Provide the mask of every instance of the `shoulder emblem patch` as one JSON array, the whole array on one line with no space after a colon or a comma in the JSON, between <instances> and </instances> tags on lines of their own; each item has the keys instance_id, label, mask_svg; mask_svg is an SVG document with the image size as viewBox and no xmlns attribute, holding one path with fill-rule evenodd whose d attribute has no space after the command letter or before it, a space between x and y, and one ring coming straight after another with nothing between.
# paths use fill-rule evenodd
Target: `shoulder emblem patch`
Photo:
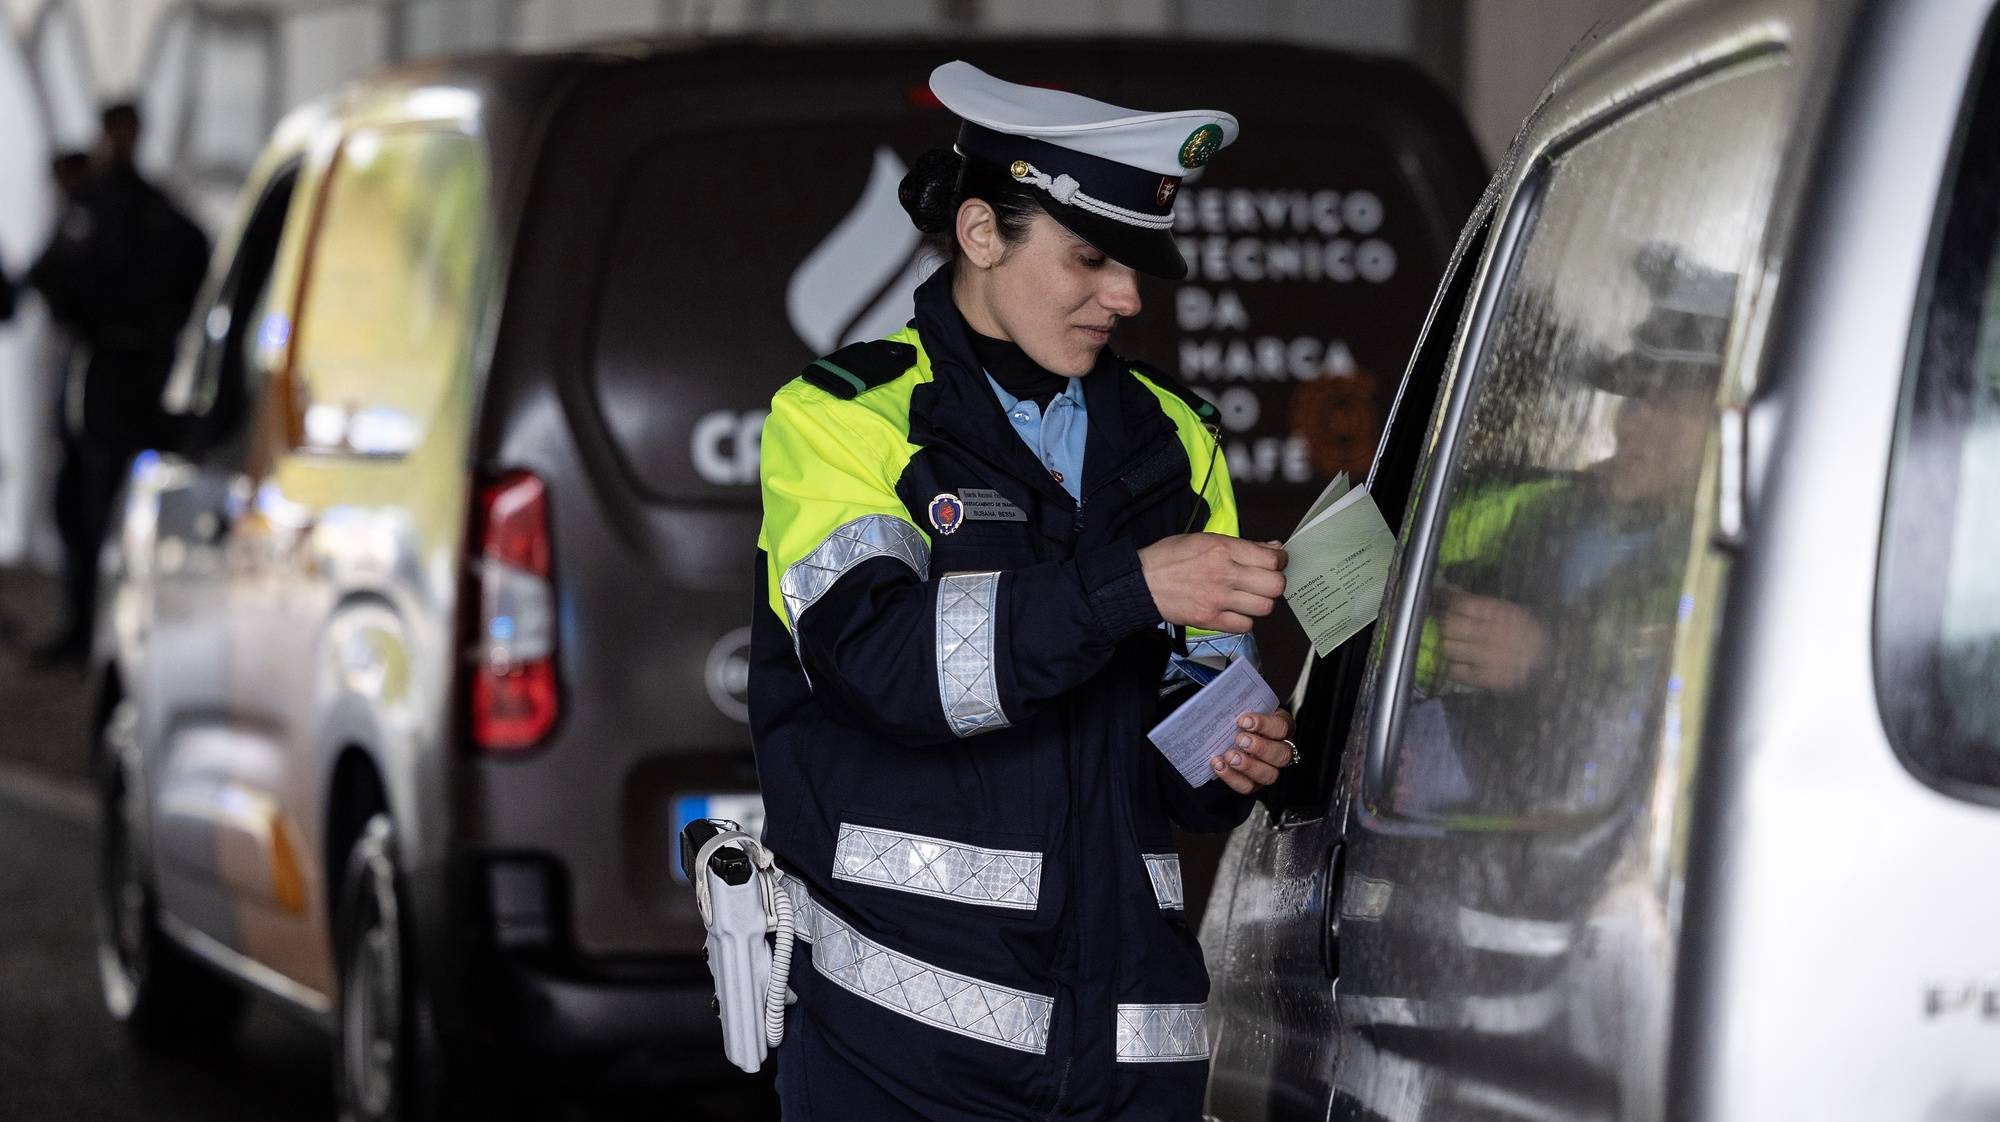
<instances>
[{"instance_id":1,"label":"shoulder emblem patch","mask_svg":"<svg viewBox=\"0 0 2000 1122\"><path fill-rule=\"evenodd\" d=\"M850 399L894 380L912 368L916 364L917 351L913 345L889 340L875 340L850 345L810 363L801 372L801 379L839 398Z\"/></svg>"}]
</instances>

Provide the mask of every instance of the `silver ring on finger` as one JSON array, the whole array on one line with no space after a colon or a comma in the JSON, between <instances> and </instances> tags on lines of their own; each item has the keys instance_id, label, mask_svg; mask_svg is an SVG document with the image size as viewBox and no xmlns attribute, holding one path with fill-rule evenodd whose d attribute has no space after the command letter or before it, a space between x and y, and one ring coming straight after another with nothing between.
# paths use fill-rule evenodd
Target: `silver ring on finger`
<instances>
[{"instance_id":1,"label":"silver ring on finger","mask_svg":"<svg viewBox=\"0 0 2000 1122\"><path fill-rule=\"evenodd\" d=\"M1281 738L1282 743L1286 744L1290 749L1290 757L1285 766L1295 766L1301 761L1301 752L1297 745L1289 738Z\"/></svg>"}]
</instances>

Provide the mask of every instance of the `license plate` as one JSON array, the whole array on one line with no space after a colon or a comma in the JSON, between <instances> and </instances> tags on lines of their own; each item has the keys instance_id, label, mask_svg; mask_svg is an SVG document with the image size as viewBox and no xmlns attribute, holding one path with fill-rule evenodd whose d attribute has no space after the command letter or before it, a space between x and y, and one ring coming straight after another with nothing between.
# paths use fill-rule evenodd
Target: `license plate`
<instances>
[{"instance_id":1,"label":"license plate","mask_svg":"<svg viewBox=\"0 0 2000 1122\"><path fill-rule=\"evenodd\" d=\"M753 793L707 793L676 796L670 804L672 831L672 858L670 867L673 878L682 883L688 883L682 867L681 852L683 831L690 822L704 818L734 821L748 834L761 839L764 822L764 809L760 795Z\"/></svg>"}]
</instances>

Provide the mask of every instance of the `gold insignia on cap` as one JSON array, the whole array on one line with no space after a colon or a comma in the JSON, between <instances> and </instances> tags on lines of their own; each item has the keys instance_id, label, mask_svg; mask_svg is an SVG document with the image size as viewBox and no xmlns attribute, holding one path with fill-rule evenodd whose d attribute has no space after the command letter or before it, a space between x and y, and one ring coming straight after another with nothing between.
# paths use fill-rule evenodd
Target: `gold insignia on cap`
<instances>
[{"instance_id":1,"label":"gold insignia on cap","mask_svg":"<svg viewBox=\"0 0 2000 1122\"><path fill-rule=\"evenodd\" d=\"M1016 160L1011 165L1010 170L1011 174L1014 178L1021 179L1026 178L1029 173L1029 164L1024 160Z\"/></svg>"},{"instance_id":2,"label":"gold insignia on cap","mask_svg":"<svg viewBox=\"0 0 2000 1122\"><path fill-rule=\"evenodd\" d=\"M1179 162L1184 168L1194 169L1206 165L1221 148L1224 134L1222 128L1214 123L1207 123L1194 130L1179 149Z\"/></svg>"}]
</instances>

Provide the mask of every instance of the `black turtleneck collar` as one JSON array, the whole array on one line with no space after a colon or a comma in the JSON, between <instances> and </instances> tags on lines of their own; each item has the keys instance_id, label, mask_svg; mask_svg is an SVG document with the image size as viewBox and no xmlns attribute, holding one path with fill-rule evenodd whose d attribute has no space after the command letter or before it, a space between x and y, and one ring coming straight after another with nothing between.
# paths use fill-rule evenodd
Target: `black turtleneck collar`
<instances>
[{"instance_id":1,"label":"black turtleneck collar","mask_svg":"<svg viewBox=\"0 0 2000 1122\"><path fill-rule=\"evenodd\" d=\"M1044 409L1053 397L1068 390L1068 379L1052 373L1037 364L1012 342L988 337L972 329L955 303L948 268L939 268L918 288L915 297L918 327L934 339L956 343L966 348L963 357L978 365L970 373L977 375L982 367L1001 387L1018 400L1033 400Z\"/></svg>"},{"instance_id":2,"label":"black turtleneck collar","mask_svg":"<svg viewBox=\"0 0 2000 1122\"><path fill-rule=\"evenodd\" d=\"M1009 394L1019 400L1032 400L1045 411L1052 398L1068 390L1069 379L1046 370L1033 360L1015 343L989 337L971 328L968 323L967 329L976 357L986 372Z\"/></svg>"},{"instance_id":3,"label":"black turtleneck collar","mask_svg":"<svg viewBox=\"0 0 2000 1122\"><path fill-rule=\"evenodd\" d=\"M991 462L1005 464L1016 477L1029 482L1060 503L1070 499L1021 440L1005 416L977 364L981 361L974 343L975 336L956 307L948 270L938 269L914 293L914 324L932 363L933 381L917 388L912 400L910 437L913 444L930 445L941 433L982 450ZM1125 376L1125 362L1108 346L1101 349L1091 373L1081 381L1089 416L1083 481L1086 492L1117 473L1134 450L1157 439L1173 439L1173 424L1135 377ZM1137 430L1127 431L1126 417L1153 417ZM997 369L994 380L1005 384Z\"/></svg>"}]
</instances>

